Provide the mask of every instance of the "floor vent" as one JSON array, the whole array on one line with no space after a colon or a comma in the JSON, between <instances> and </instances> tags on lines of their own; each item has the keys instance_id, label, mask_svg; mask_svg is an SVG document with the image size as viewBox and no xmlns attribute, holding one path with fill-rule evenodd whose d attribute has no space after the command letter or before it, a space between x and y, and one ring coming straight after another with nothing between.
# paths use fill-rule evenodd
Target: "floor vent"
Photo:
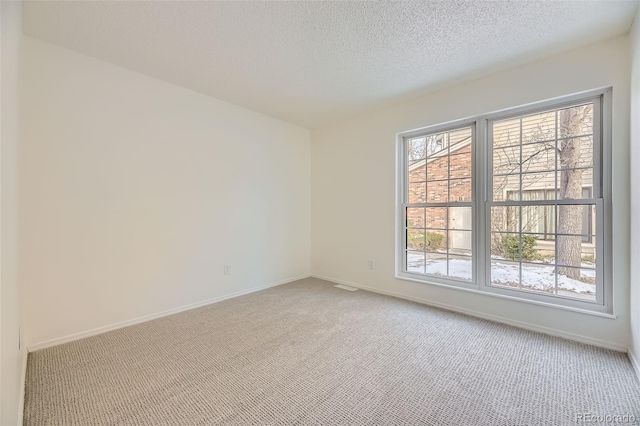
<instances>
[{"instance_id":1,"label":"floor vent","mask_svg":"<svg viewBox=\"0 0 640 426\"><path fill-rule=\"evenodd\" d=\"M357 288L345 285L340 284L333 286L344 290L352 291L356 291L359 289Z\"/></svg>"}]
</instances>

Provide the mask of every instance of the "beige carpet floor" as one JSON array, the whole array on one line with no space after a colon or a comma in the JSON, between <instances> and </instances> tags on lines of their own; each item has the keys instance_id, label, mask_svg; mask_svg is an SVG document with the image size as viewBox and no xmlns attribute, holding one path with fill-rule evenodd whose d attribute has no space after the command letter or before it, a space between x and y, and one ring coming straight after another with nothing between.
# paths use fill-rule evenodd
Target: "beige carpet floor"
<instances>
[{"instance_id":1,"label":"beige carpet floor","mask_svg":"<svg viewBox=\"0 0 640 426\"><path fill-rule=\"evenodd\" d=\"M415 425L572 425L578 413L622 415L631 413L640 420L640 387L627 355L364 291L350 292L334 288L330 282L307 279L30 354L28 360L25 414L25 425L214 425L218 424Z\"/></svg>"}]
</instances>

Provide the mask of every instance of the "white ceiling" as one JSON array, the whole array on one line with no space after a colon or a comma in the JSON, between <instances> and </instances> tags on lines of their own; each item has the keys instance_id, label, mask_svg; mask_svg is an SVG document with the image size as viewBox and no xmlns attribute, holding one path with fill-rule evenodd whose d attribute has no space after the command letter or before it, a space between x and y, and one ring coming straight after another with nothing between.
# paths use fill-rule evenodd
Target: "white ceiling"
<instances>
[{"instance_id":1,"label":"white ceiling","mask_svg":"<svg viewBox=\"0 0 640 426\"><path fill-rule=\"evenodd\" d=\"M28 35L221 99L310 128L319 126L430 91L448 84L625 33L629 30L637 5L636 1L476 1L365 2L225 2L53 1L28 1L24 3L24 32Z\"/></svg>"}]
</instances>

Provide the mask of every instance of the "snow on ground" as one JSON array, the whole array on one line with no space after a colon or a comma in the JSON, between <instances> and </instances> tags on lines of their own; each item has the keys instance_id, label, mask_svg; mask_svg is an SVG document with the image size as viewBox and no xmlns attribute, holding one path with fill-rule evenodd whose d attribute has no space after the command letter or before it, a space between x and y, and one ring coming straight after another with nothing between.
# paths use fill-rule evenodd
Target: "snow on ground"
<instances>
[{"instance_id":1,"label":"snow on ground","mask_svg":"<svg viewBox=\"0 0 640 426\"><path fill-rule=\"evenodd\" d=\"M533 290L548 292L553 292L555 288L555 266L541 264L537 265L522 264L522 287ZM438 259L427 258L425 271L423 273L424 258L421 253L408 253L408 271L433 275L447 276L447 264L446 255ZM595 270L580 269L581 277L585 282L569 278L563 275L558 275L558 289L580 294L595 294ZM517 286L520 279L519 265L498 260L492 260L491 273L492 284L513 286ZM467 280L472 280L471 260L457 258L449 259L449 277Z\"/></svg>"}]
</instances>

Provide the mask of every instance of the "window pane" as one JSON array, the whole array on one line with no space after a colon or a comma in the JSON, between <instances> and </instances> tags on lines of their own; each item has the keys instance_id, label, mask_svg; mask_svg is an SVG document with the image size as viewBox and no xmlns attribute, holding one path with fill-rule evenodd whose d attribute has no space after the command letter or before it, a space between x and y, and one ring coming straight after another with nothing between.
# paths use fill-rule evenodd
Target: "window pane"
<instances>
[{"instance_id":1,"label":"window pane","mask_svg":"<svg viewBox=\"0 0 640 426\"><path fill-rule=\"evenodd\" d=\"M595 268L596 253L595 244L595 236L587 235L578 235L572 236L562 235L558 235L556 242L558 251L557 258L555 263L561 266L570 266L576 268Z\"/></svg>"},{"instance_id":2,"label":"window pane","mask_svg":"<svg viewBox=\"0 0 640 426\"><path fill-rule=\"evenodd\" d=\"M433 252L441 252L446 253L448 244L447 233L445 230L438 230L426 229L426 250Z\"/></svg>"},{"instance_id":3,"label":"window pane","mask_svg":"<svg viewBox=\"0 0 640 426\"><path fill-rule=\"evenodd\" d=\"M406 248L410 250L423 251L425 250L426 241L425 238L425 231L421 229L407 229L407 246Z\"/></svg>"},{"instance_id":4,"label":"window pane","mask_svg":"<svg viewBox=\"0 0 640 426\"><path fill-rule=\"evenodd\" d=\"M418 138L410 139L407 143L407 153L408 159L410 164L414 162L425 158L426 154L426 142L425 137L420 137Z\"/></svg>"},{"instance_id":5,"label":"window pane","mask_svg":"<svg viewBox=\"0 0 640 426\"><path fill-rule=\"evenodd\" d=\"M589 103L584 105L576 106L564 109L558 110L557 116L558 130L558 137L561 138L589 135L593 134L593 103Z\"/></svg>"},{"instance_id":6,"label":"window pane","mask_svg":"<svg viewBox=\"0 0 640 426\"><path fill-rule=\"evenodd\" d=\"M492 233L491 257L497 259L503 259L517 261L521 260L521 253L520 246L521 248L520 233Z\"/></svg>"},{"instance_id":7,"label":"window pane","mask_svg":"<svg viewBox=\"0 0 640 426\"><path fill-rule=\"evenodd\" d=\"M448 211L449 221L449 229L470 230L472 229L472 207L450 207Z\"/></svg>"},{"instance_id":8,"label":"window pane","mask_svg":"<svg viewBox=\"0 0 640 426\"><path fill-rule=\"evenodd\" d=\"M491 285L505 286L511 288L519 288L520 278L520 263L501 260L491 260Z\"/></svg>"},{"instance_id":9,"label":"window pane","mask_svg":"<svg viewBox=\"0 0 640 426\"><path fill-rule=\"evenodd\" d=\"M502 259L535 263L549 263L553 262L555 254L555 248L553 240L549 241L541 240L539 235L514 233L491 233L491 257L495 259Z\"/></svg>"},{"instance_id":10,"label":"window pane","mask_svg":"<svg viewBox=\"0 0 640 426\"><path fill-rule=\"evenodd\" d=\"M516 174L520 173L520 146L513 146L509 147L502 147L494 148L493 153L493 175L504 174Z\"/></svg>"},{"instance_id":11,"label":"window pane","mask_svg":"<svg viewBox=\"0 0 640 426\"><path fill-rule=\"evenodd\" d=\"M423 252L407 251L407 263L406 268L407 272L417 273L424 274L425 268L425 253Z\"/></svg>"},{"instance_id":12,"label":"window pane","mask_svg":"<svg viewBox=\"0 0 640 426\"><path fill-rule=\"evenodd\" d=\"M534 234L523 234L523 262L538 264L554 264L556 255L556 243L554 239L544 239L542 235Z\"/></svg>"},{"instance_id":13,"label":"window pane","mask_svg":"<svg viewBox=\"0 0 640 426\"><path fill-rule=\"evenodd\" d=\"M447 253L427 253L426 256L425 273L427 274L446 277L448 274L448 268Z\"/></svg>"},{"instance_id":14,"label":"window pane","mask_svg":"<svg viewBox=\"0 0 640 426\"><path fill-rule=\"evenodd\" d=\"M450 145L452 154L456 151L462 147L471 147L470 145L472 134L472 129L469 127L460 129L449 132ZM469 153L471 149L469 148Z\"/></svg>"},{"instance_id":15,"label":"window pane","mask_svg":"<svg viewBox=\"0 0 640 426\"><path fill-rule=\"evenodd\" d=\"M588 168L586 169L565 169L557 173L558 177L558 199L582 199L591 197L591 192L585 192L584 189L593 187L593 169Z\"/></svg>"},{"instance_id":16,"label":"window pane","mask_svg":"<svg viewBox=\"0 0 640 426\"><path fill-rule=\"evenodd\" d=\"M471 231L449 231L448 247L449 253L459 255L471 255L472 245L472 236Z\"/></svg>"},{"instance_id":17,"label":"window pane","mask_svg":"<svg viewBox=\"0 0 640 426\"><path fill-rule=\"evenodd\" d=\"M424 182L426 179L426 168L425 163L421 161L409 166L408 178L409 182Z\"/></svg>"},{"instance_id":18,"label":"window pane","mask_svg":"<svg viewBox=\"0 0 640 426\"><path fill-rule=\"evenodd\" d=\"M525 290L550 294L555 294L555 265L548 265L527 263L523 263L521 269L521 288Z\"/></svg>"},{"instance_id":19,"label":"window pane","mask_svg":"<svg viewBox=\"0 0 640 426\"><path fill-rule=\"evenodd\" d=\"M522 117L522 143L530 143L553 140L556 138L556 120L555 111L550 111Z\"/></svg>"},{"instance_id":20,"label":"window pane","mask_svg":"<svg viewBox=\"0 0 640 426\"><path fill-rule=\"evenodd\" d=\"M574 298L592 301L596 300L595 296L596 292L596 270L583 268L558 267L557 271L558 287L558 295Z\"/></svg>"},{"instance_id":21,"label":"window pane","mask_svg":"<svg viewBox=\"0 0 640 426\"><path fill-rule=\"evenodd\" d=\"M422 203L426 202L426 183L409 183L409 193L408 201L411 205L411 203Z\"/></svg>"},{"instance_id":22,"label":"window pane","mask_svg":"<svg viewBox=\"0 0 640 426\"><path fill-rule=\"evenodd\" d=\"M520 200L520 175L511 175L507 176L495 176L493 179L493 201Z\"/></svg>"},{"instance_id":23,"label":"window pane","mask_svg":"<svg viewBox=\"0 0 640 426\"><path fill-rule=\"evenodd\" d=\"M526 191L542 191L540 190L546 191L547 199L555 199L556 190L556 172L543 172L539 173L527 173L522 175L522 186L523 196Z\"/></svg>"},{"instance_id":24,"label":"window pane","mask_svg":"<svg viewBox=\"0 0 640 426\"><path fill-rule=\"evenodd\" d=\"M408 228L425 228L425 208L407 208L407 219L406 223Z\"/></svg>"},{"instance_id":25,"label":"window pane","mask_svg":"<svg viewBox=\"0 0 640 426\"><path fill-rule=\"evenodd\" d=\"M449 180L449 201L456 202L468 202L472 200L472 192L471 179L460 179L456 180Z\"/></svg>"},{"instance_id":26,"label":"window pane","mask_svg":"<svg viewBox=\"0 0 640 426\"><path fill-rule=\"evenodd\" d=\"M548 142L522 145L522 172L527 173L554 170L556 169L556 154L555 141Z\"/></svg>"},{"instance_id":27,"label":"window pane","mask_svg":"<svg viewBox=\"0 0 640 426\"><path fill-rule=\"evenodd\" d=\"M427 202L432 203L446 203L448 200L448 181L436 181L430 182L428 184Z\"/></svg>"},{"instance_id":28,"label":"window pane","mask_svg":"<svg viewBox=\"0 0 640 426\"><path fill-rule=\"evenodd\" d=\"M559 168L576 168L593 167L593 139L592 135L587 137L580 137L563 139L558 142L558 156Z\"/></svg>"},{"instance_id":29,"label":"window pane","mask_svg":"<svg viewBox=\"0 0 640 426\"><path fill-rule=\"evenodd\" d=\"M582 229L579 233L583 235L582 238L582 242L595 244L596 228L596 204L588 204L577 207L562 207L562 211L569 210L564 217L563 215L563 222L572 211L581 216L582 222ZM575 226L575 223L571 224L563 223L562 230L557 231L562 234L567 234L566 229ZM586 199L589 194L588 192L589 188L586 188L584 192ZM581 214L577 212L577 208L582 208L582 212Z\"/></svg>"},{"instance_id":30,"label":"window pane","mask_svg":"<svg viewBox=\"0 0 640 426\"><path fill-rule=\"evenodd\" d=\"M450 156L450 165L449 171L451 179L462 178L471 178L471 155L470 146L466 146L468 147L463 150L466 152Z\"/></svg>"},{"instance_id":31,"label":"window pane","mask_svg":"<svg viewBox=\"0 0 640 426\"><path fill-rule=\"evenodd\" d=\"M439 156L441 157L434 158L427 161L427 181L441 180L445 180L449 178L449 160L448 156Z\"/></svg>"},{"instance_id":32,"label":"window pane","mask_svg":"<svg viewBox=\"0 0 640 426\"><path fill-rule=\"evenodd\" d=\"M447 207L427 207L426 210L426 228L442 229L446 229L447 225Z\"/></svg>"},{"instance_id":33,"label":"window pane","mask_svg":"<svg viewBox=\"0 0 640 426\"><path fill-rule=\"evenodd\" d=\"M520 229L519 221L520 213L519 214L520 206L498 206L496 207L491 207L491 230L501 232L518 232Z\"/></svg>"},{"instance_id":34,"label":"window pane","mask_svg":"<svg viewBox=\"0 0 640 426\"><path fill-rule=\"evenodd\" d=\"M557 220L558 226L557 233L562 234L577 235L575 234L591 235L595 235L596 211L595 204L588 204L586 205L559 205L557 208Z\"/></svg>"},{"instance_id":35,"label":"window pane","mask_svg":"<svg viewBox=\"0 0 640 426\"><path fill-rule=\"evenodd\" d=\"M522 207L522 226L521 231L527 233L541 234L541 238L545 239L552 238L555 231L555 213L556 207L553 205L526 205ZM536 197L529 197L526 191L523 195L527 198L544 200L544 193L542 194L538 191L536 191Z\"/></svg>"},{"instance_id":36,"label":"window pane","mask_svg":"<svg viewBox=\"0 0 640 426\"><path fill-rule=\"evenodd\" d=\"M449 265L449 276L452 278L460 279L468 281L472 281L472 258L467 256L458 256L450 254L448 259Z\"/></svg>"},{"instance_id":37,"label":"window pane","mask_svg":"<svg viewBox=\"0 0 640 426\"><path fill-rule=\"evenodd\" d=\"M443 155L447 155L449 146L449 133L440 133L438 134L429 135L425 137L426 141L426 149L427 157L439 156Z\"/></svg>"},{"instance_id":38,"label":"window pane","mask_svg":"<svg viewBox=\"0 0 640 426\"><path fill-rule=\"evenodd\" d=\"M466 128L460 130L429 136L426 137L427 151L427 180L431 181L436 180L445 180L451 178L460 178L471 177L471 137L472 133L470 128Z\"/></svg>"},{"instance_id":39,"label":"window pane","mask_svg":"<svg viewBox=\"0 0 640 426\"><path fill-rule=\"evenodd\" d=\"M520 118L515 118L517 119L506 120L493 123L493 147L502 147L520 144Z\"/></svg>"}]
</instances>

